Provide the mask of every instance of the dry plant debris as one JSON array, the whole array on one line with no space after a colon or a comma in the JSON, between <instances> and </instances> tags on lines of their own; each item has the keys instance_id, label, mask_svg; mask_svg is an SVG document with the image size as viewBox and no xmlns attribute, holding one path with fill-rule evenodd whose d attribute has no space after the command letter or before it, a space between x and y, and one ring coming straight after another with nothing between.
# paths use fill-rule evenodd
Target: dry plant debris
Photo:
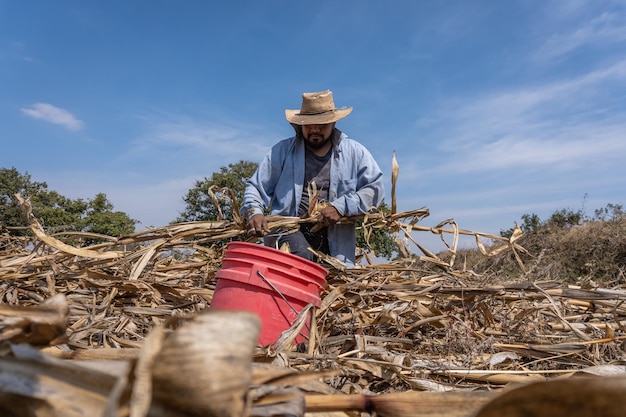
<instances>
[{"instance_id":1,"label":"dry plant debris","mask_svg":"<svg viewBox=\"0 0 626 417\"><path fill-rule=\"evenodd\" d=\"M429 214L426 208L402 213L375 213L362 218L365 229L383 227L397 234L399 243L413 243L423 255L402 251L405 256L393 262L348 268L334 259L325 258L330 271L309 342L298 345L286 343L254 349L254 362L325 377L326 386L344 394L368 395L404 391L454 391L498 389L511 383L526 383L580 375L624 375L626 292L619 288L581 288L555 281L536 282L531 279L495 284L470 270L454 268L459 233L475 236L478 249L486 256L495 256L506 252L515 257L522 272L520 233L507 238L459 229L453 221L446 221L433 228L417 224ZM70 359L134 359L152 330L173 320L194 317L211 306L216 272L220 269L225 239L246 240L246 226L239 217L232 221L182 223L146 230L120 238L89 235L104 242L87 248L79 246L84 234L48 235L29 211L28 201L23 201L33 235L19 238L5 233L0 234L0 340L5 344L4 355L13 354L5 347L24 342L39 346L47 354ZM422 248L417 237L422 232L453 236L445 258ZM271 230L293 228L306 219L269 217ZM47 316L59 294L67 301L68 310L59 309L59 317ZM4 306L41 308L37 313L8 313ZM484 245L483 238L495 241L492 246Z\"/></svg>"}]
</instances>

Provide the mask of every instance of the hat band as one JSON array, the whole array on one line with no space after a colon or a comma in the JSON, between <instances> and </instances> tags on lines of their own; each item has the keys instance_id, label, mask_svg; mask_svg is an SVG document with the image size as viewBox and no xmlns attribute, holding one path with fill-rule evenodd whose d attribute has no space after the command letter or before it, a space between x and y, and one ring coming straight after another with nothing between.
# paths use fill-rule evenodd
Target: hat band
<instances>
[{"instance_id":1,"label":"hat band","mask_svg":"<svg viewBox=\"0 0 626 417\"><path fill-rule=\"evenodd\" d=\"M304 115L302 116L311 115L320 115L328 113L334 113L336 109L330 109L332 110L328 110L317 112L309 112L311 111L305 112L301 111L296 115Z\"/></svg>"}]
</instances>

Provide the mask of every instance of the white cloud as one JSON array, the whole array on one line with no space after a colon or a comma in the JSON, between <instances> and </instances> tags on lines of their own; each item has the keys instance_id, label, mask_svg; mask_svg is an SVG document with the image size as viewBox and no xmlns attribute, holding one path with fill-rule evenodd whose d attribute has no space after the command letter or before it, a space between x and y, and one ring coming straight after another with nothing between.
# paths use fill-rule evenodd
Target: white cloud
<instances>
[{"instance_id":1,"label":"white cloud","mask_svg":"<svg viewBox=\"0 0 626 417\"><path fill-rule=\"evenodd\" d=\"M275 136L270 137L263 133L267 128L256 126L245 125L240 122L236 124L225 122L201 121L175 116L166 116L157 121L148 121L148 127L142 135L131 142L128 150L122 156L122 160L129 161L151 160L153 162L164 160L170 167L181 165L181 170L185 170L191 166L208 166L215 164L222 166L241 160L260 161L265 154L277 139Z\"/></svg>"},{"instance_id":2,"label":"white cloud","mask_svg":"<svg viewBox=\"0 0 626 417\"><path fill-rule=\"evenodd\" d=\"M550 61L562 58L582 47L587 46L609 45L623 42L626 38L626 28L623 17L616 13L608 13L606 12L587 21L582 25L569 32L566 31L552 35L539 47L533 57L540 61Z\"/></svg>"},{"instance_id":3,"label":"white cloud","mask_svg":"<svg viewBox=\"0 0 626 417\"><path fill-rule=\"evenodd\" d=\"M44 120L44 121L60 125L71 131L77 131L83 128L83 122L77 119L73 114L66 110L46 103L35 103L31 108L22 108L21 111L25 114L36 119Z\"/></svg>"},{"instance_id":4,"label":"white cloud","mask_svg":"<svg viewBox=\"0 0 626 417\"><path fill-rule=\"evenodd\" d=\"M626 128L626 111L618 104L622 99L615 91L615 86L621 84L626 76L626 60L609 67L598 69L578 78L559 80L528 88L512 89L445 103L439 110L422 121L420 129L431 129L431 142L440 142L440 147L448 156L447 162L437 168L458 172L498 170L504 167L515 168L548 166L555 169L571 167L594 158L600 159L626 153L626 144L623 140L623 133Z\"/></svg>"}]
</instances>

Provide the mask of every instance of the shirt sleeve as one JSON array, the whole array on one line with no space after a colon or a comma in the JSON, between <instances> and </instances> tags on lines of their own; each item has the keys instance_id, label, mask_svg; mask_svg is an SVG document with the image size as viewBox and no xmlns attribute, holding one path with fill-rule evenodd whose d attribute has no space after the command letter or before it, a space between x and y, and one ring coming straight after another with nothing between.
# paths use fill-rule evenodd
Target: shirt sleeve
<instances>
[{"instance_id":1,"label":"shirt sleeve","mask_svg":"<svg viewBox=\"0 0 626 417\"><path fill-rule=\"evenodd\" d=\"M240 210L240 214L248 219L254 215L259 214L263 214L265 209L269 206L274 194L276 180L272 174L272 152L269 152L263 159L255 172L246 182L242 205Z\"/></svg>"},{"instance_id":2,"label":"shirt sleeve","mask_svg":"<svg viewBox=\"0 0 626 417\"><path fill-rule=\"evenodd\" d=\"M287 158L294 154L293 147L296 139L292 137L281 141L273 146L260 163L256 171L246 182L240 215L248 219L257 214L264 214L266 209L270 207L274 209L286 206L290 207L291 197L290 190L293 194L294 183L286 180L286 178L293 178L292 163L287 163ZM285 165L290 167L288 170Z\"/></svg>"},{"instance_id":3,"label":"shirt sleeve","mask_svg":"<svg viewBox=\"0 0 626 417\"><path fill-rule=\"evenodd\" d=\"M348 157L352 158L352 163L340 168L344 174L337 184L337 197L331 203L338 211L343 216L353 216L366 213L383 202L384 194L383 174L377 163L369 151L363 145L356 145Z\"/></svg>"}]
</instances>

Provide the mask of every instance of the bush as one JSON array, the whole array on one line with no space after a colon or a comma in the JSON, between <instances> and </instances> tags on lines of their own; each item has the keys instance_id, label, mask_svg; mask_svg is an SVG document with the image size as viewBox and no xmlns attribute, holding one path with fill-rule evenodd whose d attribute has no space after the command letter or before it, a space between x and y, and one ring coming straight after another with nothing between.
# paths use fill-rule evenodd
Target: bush
<instances>
[{"instance_id":1,"label":"bush","mask_svg":"<svg viewBox=\"0 0 626 417\"><path fill-rule=\"evenodd\" d=\"M491 258L486 258L475 249L459 251L455 268L465 268L483 276L489 282L520 279L534 281L542 281L553 280L586 286L592 286L594 282L606 287L626 284L626 218L621 205L608 204L606 208L597 210L593 218L584 218L582 212L573 212L569 210L557 210L547 221L540 221L536 215L524 215L521 227L525 234L517 241L528 253L519 253L526 269L526 274L521 270L510 250ZM508 231L500 233L506 237Z\"/></svg>"}]
</instances>

